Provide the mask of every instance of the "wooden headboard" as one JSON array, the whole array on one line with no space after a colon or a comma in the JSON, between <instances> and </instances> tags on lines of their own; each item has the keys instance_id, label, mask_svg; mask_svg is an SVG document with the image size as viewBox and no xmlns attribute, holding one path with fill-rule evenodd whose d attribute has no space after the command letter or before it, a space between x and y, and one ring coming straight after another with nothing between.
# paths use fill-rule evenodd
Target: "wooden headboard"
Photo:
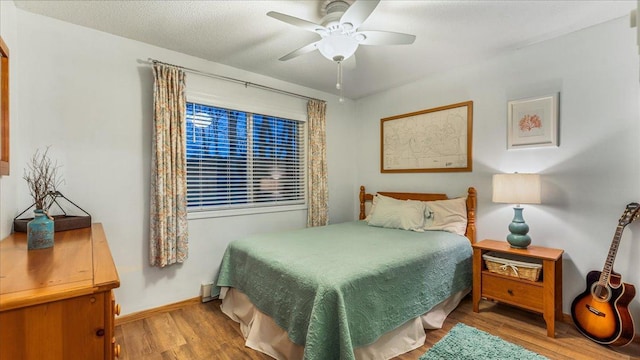
<instances>
[{"instance_id":1,"label":"wooden headboard","mask_svg":"<svg viewBox=\"0 0 640 360\"><path fill-rule=\"evenodd\" d=\"M476 239L476 218L475 216L477 204L477 194L475 188L469 187L468 189L466 202L467 212L467 224L465 236L469 239L471 243L475 243ZM450 198L445 194L421 193L389 192L378 192L379 194L401 200L416 200L423 201L446 200ZM360 202L360 210L359 219L362 220L366 218L365 207L365 203L368 201L372 201L374 195L366 193L364 186L360 186L360 192L359 196Z\"/></svg>"}]
</instances>

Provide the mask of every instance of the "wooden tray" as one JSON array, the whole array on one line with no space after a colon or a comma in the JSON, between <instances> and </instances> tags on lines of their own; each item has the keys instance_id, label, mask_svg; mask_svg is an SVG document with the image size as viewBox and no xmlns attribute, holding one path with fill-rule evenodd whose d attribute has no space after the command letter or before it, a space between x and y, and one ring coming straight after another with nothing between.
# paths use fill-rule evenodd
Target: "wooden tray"
<instances>
[{"instance_id":1,"label":"wooden tray","mask_svg":"<svg viewBox=\"0 0 640 360\"><path fill-rule=\"evenodd\" d=\"M80 216L58 215L53 216L54 220L54 232L91 227L91 216ZM32 217L27 219L14 219L14 232L27 232L27 223L33 219Z\"/></svg>"}]
</instances>

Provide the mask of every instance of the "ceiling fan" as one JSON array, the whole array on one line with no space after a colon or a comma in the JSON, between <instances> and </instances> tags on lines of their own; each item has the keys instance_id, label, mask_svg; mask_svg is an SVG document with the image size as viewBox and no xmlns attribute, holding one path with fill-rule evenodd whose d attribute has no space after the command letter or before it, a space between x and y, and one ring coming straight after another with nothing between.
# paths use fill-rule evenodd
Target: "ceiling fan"
<instances>
[{"instance_id":1,"label":"ceiling fan","mask_svg":"<svg viewBox=\"0 0 640 360\"><path fill-rule=\"evenodd\" d=\"M319 35L321 39L293 51L283 56L279 60L286 61L301 55L317 50L326 58L339 64L338 81L336 87L341 90L342 74L342 62L353 56L359 45L393 45L412 44L415 40L415 35L394 32L369 30L363 31L357 30L367 19L379 4L380 0L356 0L350 5L346 0L331 0L324 6L324 16L320 24L281 13L272 11L268 12L268 16L305 30L313 32Z\"/></svg>"}]
</instances>

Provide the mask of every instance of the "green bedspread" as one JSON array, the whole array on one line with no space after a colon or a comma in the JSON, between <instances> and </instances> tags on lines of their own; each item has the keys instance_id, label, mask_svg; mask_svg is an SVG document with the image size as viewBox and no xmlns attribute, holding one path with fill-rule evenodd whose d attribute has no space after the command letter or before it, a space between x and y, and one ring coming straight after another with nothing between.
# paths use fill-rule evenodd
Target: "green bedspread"
<instances>
[{"instance_id":1,"label":"green bedspread","mask_svg":"<svg viewBox=\"0 0 640 360\"><path fill-rule=\"evenodd\" d=\"M383 334L424 313L449 296L471 286L471 243L464 237L441 231L414 232L368 226L363 220L319 227L255 236L230 243L223 258L217 285L234 287L245 293L258 309L272 317L278 325L285 329L293 342L305 346L304 358L321 360L338 359L354 359L353 348L372 343Z\"/></svg>"}]
</instances>

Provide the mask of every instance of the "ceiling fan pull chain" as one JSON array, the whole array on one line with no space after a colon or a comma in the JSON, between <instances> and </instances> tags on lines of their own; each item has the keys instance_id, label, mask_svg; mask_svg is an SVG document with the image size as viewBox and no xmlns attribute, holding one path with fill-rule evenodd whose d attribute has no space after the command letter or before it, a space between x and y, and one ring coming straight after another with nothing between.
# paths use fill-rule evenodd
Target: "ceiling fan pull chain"
<instances>
[{"instance_id":1,"label":"ceiling fan pull chain","mask_svg":"<svg viewBox=\"0 0 640 360\"><path fill-rule=\"evenodd\" d=\"M343 74L342 61L338 61L338 70L336 87L339 91L340 95L339 100L339 102L344 102L343 93L343 89L342 85L343 79Z\"/></svg>"},{"instance_id":2,"label":"ceiling fan pull chain","mask_svg":"<svg viewBox=\"0 0 640 360\"><path fill-rule=\"evenodd\" d=\"M336 89L340 90L342 87L342 62L338 61L340 62L337 62L338 66L337 81L336 85Z\"/></svg>"}]
</instances>

